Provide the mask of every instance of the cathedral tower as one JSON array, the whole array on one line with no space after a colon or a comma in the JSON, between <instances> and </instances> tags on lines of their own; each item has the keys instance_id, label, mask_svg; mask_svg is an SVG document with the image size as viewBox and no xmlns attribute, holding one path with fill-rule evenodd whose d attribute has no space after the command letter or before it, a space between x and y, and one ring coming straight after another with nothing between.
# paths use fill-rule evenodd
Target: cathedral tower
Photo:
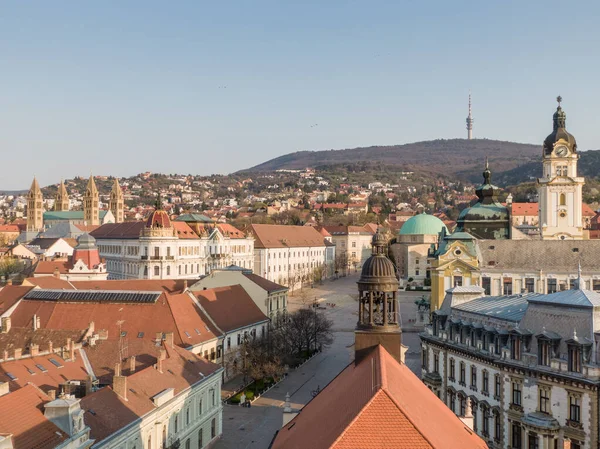
<instances>
[{"instance_id":1,"label":"cathedral tower","mask_svg":"<svg viewBox=\"0 0 600 449\"><path fill-rule=\"evenodd\" d=\"M467 127L466 127L468 131L468 140L472 140L473 138L473 134L472 132L474 120L472 116L472 115L471 94L469 92L469 99L468 116L466 120Z\"/></svg>"},{"instance_id":2,"label":"cathedral tower","mask_svg":"<svg viewBox=\"0 0 600 449\"><path fill-rule=\"evenodd\" d=\"M124 221L124 198L122 190L120 186L117 178L115 178L112 189L110 195L109 208L113 215L116 223L120 223Z\"/></svg>"},{"instance_id":3,"label":"cathedral tower","mask_svg":"<svg viewBox=\"0 0 600 449\"><path fill-rule=\"evenodd\" d=\"M100 225L99 214L99 193L94 180L93 176L90 176L83 199L84 205L84 220L87 225Z\"/></svg>"},{"instance_id":4,"label":"cathedral tower","mask_svg":"<svg viewBox=\"0 0 600 449\"><path fill-rule=\"evenodd\" d=\"M55 198L54 209L56 211L69 211L69 197L65 186L62 179Z\"/></svg>"},{"instance_id":5,"label":"cathedral tower","mask_svg":"<svg viewBox=\"0 0 600 449\"><path fill-rule=\"evenodd\" d=\"M43 196L37 180L35 176L27 196L27 232L38 232L43 230Z\"/></svg>"},{"instance_id":6,"label":"cathedral tower","mask_svg":"<svg viewBox=\"0 0 600 449\"><path fill-rule=\"evenodd\" d=\"M364 262L358 283L359 299L359 313L357 325L355 332L355 358L357 362L374 347L380 344L400 363L404 360L404 352L401 340L401 331L398 318L399 314L397 296L399 286L394 265L387 256L387 239L378 229L372 240L372 256Z\"/></svg>"},{"instance_id":7,"label":"cathedral tower","mask_svg":"<svg viewBox=\"0 0 600 449\"><path fill-rule=\"evenodd\" d=\"M584 239L582 212L582 189L585 181L583 177L578 177L577 166L579 157L575 138L566 131L566 113L562 110L561 103L562 99L559 95L557 109L553 116L553 132L544 140L542 157L543 171L543 177L537 180L537 185L539 197L539 223L543 239Z\"/></svg>"}]
</instances>

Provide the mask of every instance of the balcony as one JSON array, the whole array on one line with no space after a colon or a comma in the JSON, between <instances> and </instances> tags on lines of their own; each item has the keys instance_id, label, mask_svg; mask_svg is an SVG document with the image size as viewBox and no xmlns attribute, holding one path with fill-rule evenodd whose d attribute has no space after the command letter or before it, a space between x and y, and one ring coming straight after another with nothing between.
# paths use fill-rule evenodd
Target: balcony
<instances>
[{"instance_id":1,"label":"balcony","mask_svg":"<svg viewBox=\"0 0 600 449\"><path fill-rule=\"evenodd\" d=\"M166 256L166 260L174 260L174 256Z\"/></svg>"},{"instance_id":2,"label":"balcony","mask_svg":"<svg viewBox=\"0 0 600 449\"><path fill-rule=\"evenodd\" d=\"M148 260L148 256L146 255L142 255L141 258L141 260Z\"/></svg>"},{"instance_id":3,"label":"balcony","mask_svg":"<svg viewBox=\"0 0 600 449\"><path fill-rule=\"evenodd\" d=\"M150 260L162 260L165 258L162 256L152 256L151 255Z\"/></svg>"}]
</instances>

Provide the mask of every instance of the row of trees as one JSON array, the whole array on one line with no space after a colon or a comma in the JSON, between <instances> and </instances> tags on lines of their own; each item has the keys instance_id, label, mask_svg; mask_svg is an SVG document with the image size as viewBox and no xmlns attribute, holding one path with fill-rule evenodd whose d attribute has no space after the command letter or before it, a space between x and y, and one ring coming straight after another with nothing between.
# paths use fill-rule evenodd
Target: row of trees
<instances>
[{"instance_id":1,"label":"row of trees","mask_svg":"<svg viewBox=\"0 0 600 449\"><path fill-rule=\"evenodd\" d=\"M293 313L285 315L276 325L272 327L266 337L262 338L254 337L250 334L246 335L239 350L228 353L225 358L226 369L228 377L241 374L246 378L257 380L269 378L276 378L284 374L285 366L294 366L316 351L330 345L333 341L332 322L323 314L314 309L301 309Z\"/></svg>"}]
</instances>

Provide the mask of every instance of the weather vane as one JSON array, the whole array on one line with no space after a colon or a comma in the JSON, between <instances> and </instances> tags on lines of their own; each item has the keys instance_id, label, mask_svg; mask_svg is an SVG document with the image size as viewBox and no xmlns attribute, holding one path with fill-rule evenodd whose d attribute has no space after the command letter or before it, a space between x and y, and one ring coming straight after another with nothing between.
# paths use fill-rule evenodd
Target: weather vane
<instances>
[{"instance_id":1,"label":"weather vane","mask_svg":"<svg viewBox=\"0 0 600 449\"><path fill-rule=\"evenodd\" d=\"M557 100L558 104L559 102L559 106L560 108L560 104L562 101L562 97L559 95L556 100Z\"/></svg>"}]
</instances>

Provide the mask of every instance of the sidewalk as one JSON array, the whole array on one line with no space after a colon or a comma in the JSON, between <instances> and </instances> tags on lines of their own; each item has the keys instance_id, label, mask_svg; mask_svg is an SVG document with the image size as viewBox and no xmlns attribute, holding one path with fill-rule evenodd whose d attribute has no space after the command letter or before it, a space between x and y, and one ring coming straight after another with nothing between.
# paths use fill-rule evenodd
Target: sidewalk
<instances>
[{"instance_id":1,"label":"sidewalk","mask_svg":"<svg viewBox=\"0 0 600 449\"><path fill-rule=\"evenodd\" d=\"M245 386L243 382L243 375L238 375L233 378L222 384L221 393L221 400L224 400L230 396L237 391L241 389Z\"/></svg>"}]
</instances>

